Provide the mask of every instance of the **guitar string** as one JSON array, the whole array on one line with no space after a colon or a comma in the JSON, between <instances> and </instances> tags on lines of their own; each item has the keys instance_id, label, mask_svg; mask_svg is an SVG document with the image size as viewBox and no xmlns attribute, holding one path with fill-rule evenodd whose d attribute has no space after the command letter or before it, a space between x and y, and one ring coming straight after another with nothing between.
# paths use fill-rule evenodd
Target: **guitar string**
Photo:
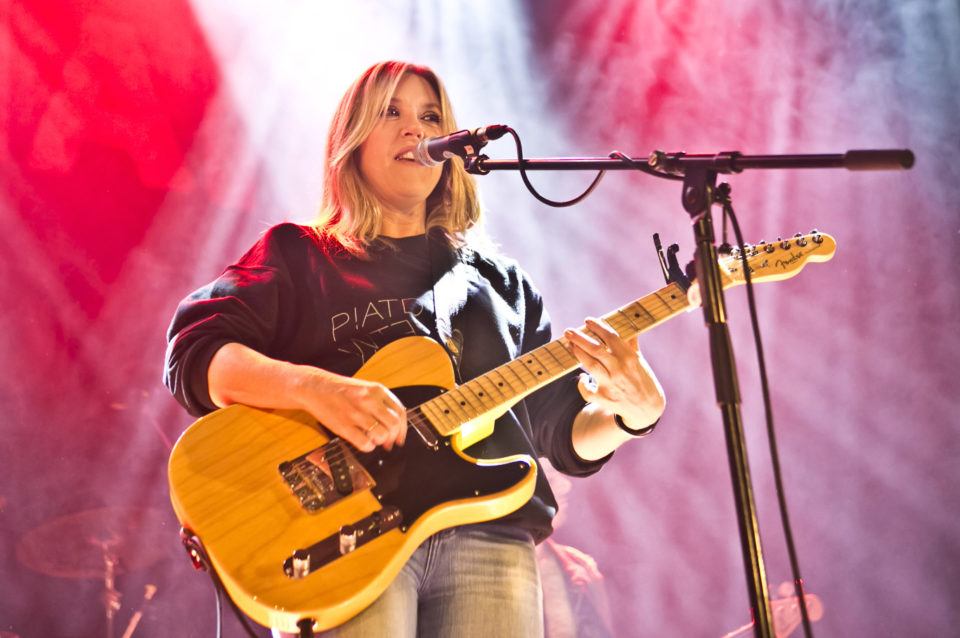
<instances>
[{"instance_id":1,"label":"guitar string","mask_svg":"<svg viewBox=\"0 0 960 638\"><path fill-rule=\"evenodd\" d=\"M436 428L425 411L444 401L447 407L437 411L440 419L452 425L451 431L459 424L449 415L454 415L462 421L464 416L469 420L482 414L470 397L467 392L484 408L488 402L482 398L486 392L483 385L485 381L501 396L501 402L509 399L502 389L505 384L515 395L547 383L576 366L576 360L559 341L555 340L530 352L525 356L497 367L481 376L453 388L415 408L406 410L407 419L417 425ZM690 304L680 287L674 282L665 287L614 311L603 318L623 339L643 332L687 309ZM342 461L346 454L342 447L331 445L332 440L325 446L328 463ZM432 280L435 275L432 250L428 238L425 238L428 254L428 261ZM433 298L435 325L439 335L438 313L436 287L434 283ZM520 384L520 392L505 376L504 371L510 371ZM663 311L647 307L656 300L663 306ZM667 290L671 290L669 297L673 304L660 294ZM634 309L642 310L648 319L644 320ZM556 365L544 360L544 354L549 355ZM494 374L500 378L499 382L492 381ZM530 367L536 362L540 369ZM547 379L542 378L545 370L548 374ZM560 357L553 351L560 349ZM517 372L518 366L525 375ZM633 320L630 313L633 309Z\"/></svg>"},{"instance_id":2,"label":"guitar string","mask_svg":"<svg viewBox=\"0 0 960 638\"><path fill-rule=\"evenodd\" d=\"M406 411L407 420L421 426L431 427L430 417L423 410L442 400L446 400L449 407L441 411L445 417L458 412L469 417L472 409L474 418L482 414L464 392L470 392L481 405L485 405L483 384L485 380L503 400L509 400L502 389L505 384L514 394L519 394L515 386L504 376L504 371L510 371L521 385L521 392L530 390L540 384L545 384L576 366L576 359L560 344L560 340L555 340L528 353L526 362L519 358L500 366L466 383L460 385L421 405ZM675 289L669 296L674 305L660 295L663 290L680 288L675 282L667 286L610 313L603 318L618 334L625 338L641 333L685 310L690 305L685 294ZM334 439L324 444L324 458L328 464L342 462L346 457L346 452ZM433 301L435 325L439 336L438 314L436 288L434 287ZM427 248L431 279L434 275L432 250L426 237ZM632 320L629 311L638 307L649 318L645 322L638 313L634 312L633 317L639 321ZM663 307L664 313L648 308L648 303L657 300ZM303 475L302 466L296 465L297 474L313 486L313 481ZM545 352L556 363L556 367L542 360ZM530 367L535 361L543 370L531 371ZM516 371L517 366L528 375L526 379ZM546 380L542 379L544 369L549 373ZM495 374L501 379L496 384L492 378ZM560 347L560 357L553 351Z\"/></svg>"},{"instance_id":3,"label":"guitar string","mask_svg":"<svg viewBox=\"0 0 960 638\"><path fill-rule=\"evenodd\" d=\"M483 407L488 403L482 398L484 380L496 387L502 387L488 378L496 374L517 395L517 389L503 374L504 370L511 371L520 383L521 391L526 391L552 380L575 366L575 358L563 356L567 351L556 340L532 351L524 357L507 363L479 377L445 392L426 403L446 403L446 407L441 410L443 421L456 426L455 420L450 415L469 420L483 414L483 409L477 409L477 402ZM672 305L657 291L619 309L603 318L619 333L628 336L642 332L686 309L689 305L676 284L671 284L665 289L675 289L668 297L676 302ZM638 321L631 320L629 310L639 308L649 318L645 322L639 313L632 314ZM656 301L663 309L647 308L651 303ZM558 347L562 348L560 357L554 352ZM545 355L560 365L552 365Z\"/></svg>"},{"instance_id":4,"label":"guitar string","mask_svg":"<svg viewBox=\"0 0 960 638\"><path fill-rule=\"evenodd\" d=\"M425 411L443 402L445 406L435 412L440 419L456 426L455 420L450 415L469 420L480 415L489 404L484 398L484 381L499 394L502 399L509 400L502 390L504 385L516 395L553 380L575 366L575 360L557 340L531 351L527 357L520 358L498 367L483 375L453 388L419 406L420 410L407 410L408 420L414 414L417 424L430 427L431 421ZM663 289L656 291L609 314L603 318L619 334L626 338L647 330L679 313L689 306L686 297L674 282ZM432 280L435 275L432 250L428 238L425 238L428 252L428 259ZM435 284L433 298L435 325L439 335L437 296ZM519 383L520 390L505 376L504 371L510 371ZM669 299L675 301L673 305L661 295L662 290L672 290ZM662 306L662 310L648 307L655 300ZM634 309L639 309L648 317L645 321ZM547 354L556 364L543 360ZM493 375L500 377L500 382L493 382ZM555 353L560 347L560 357ZM535 362L539 367L530 368ZM633 319L629 313L634 310ZM548 374L544 380L544 370Z\"/></svg>"},{"instance_id":5,"label":"guitar string","mask_svg":"<svg viewBox=\"0 0 960 638\"><path fill-rule=\"evenodd\" d=\"M520 382L523 390L527 390L547 382L573 368L577 362L557 340L530 352L528 356L509 363L450 391L451 397L464 410L454 409L474 418L482 413L466 393L471 393L482 406L485 402L480 395L483 391L483 381L494 372L504 379L501 368L513 372ZM646 329L684 309L687 304L679 303L680 309L676 311L658 295L649 295L646 299L660 301L667 312L661 316L657 316L643 305L641 300L611 313L606 320L620 326L618 333L628 332L627 328L638 331ZM651 320L640 327L629 316L625 310L639 305ZM525 375L517 374L517 361ZM544 360L546 354L559 366ZM561 357L553 352L560 347ZM544 371L548 372L548 376L544 379ZM622 320L618 320L618 315L622 316ZM511 389L516 390L509 382ZM634 314L639 320L640 315ZM445 415L451 414L445 410Z\"/></svg>"},{"instance_id":6,"label":"guitar string","mask_svg":"<svg viewBox=\"0 0 960 638\"><path fill-rule=\"evenodd\" d=\"M513 374L523 392L544 382L542 371L554 371L547 378L562 374L575 366L576 361L557 340L530 352L526 362L521 359L514 360L468 382L449 390L422 405L418 420L430 420L429 413L433 412L436 418L445 425L456 427L458 420L474 418L482 413L476 406L477 401L483 406L488 403L483 398L485 382L503 398L507 398L502 389L506 385L514 394L518 394L516 383L512 383L504 373L508 371ZM675 306L670 304L658 291L613 312L605 318L617 332L629 336L644 331L673 316L687 307L686 297L674 283L666 289L674 288L669 298L675 301ZM648 321L643 321L638 313L634 313L635 321L630 317L629 310L638 306L649 317ZM657 301L662 306L662 310L648 308L649 302ZM544 352L560 366L555 366L544 360ZM543 370L531 371L530 365L535 361ZM493 376L500 377L499 383L493 380ZM555 353L559 348L560 356Z\"/></svg>"},{"instance_id":7,"label":"guitar string","mask_svg":"<svg viewBox=\"0 0 960 638\"><path fill-rule=\"evenodd\" d=\"M442 411L446 421L450 422L449 415L456 414L461 417L474 418L480 415L488 404L483 398L483 380L487 375L482 376L462 384L428 402L446 403L446 407ZM571 357L565 363L550 350L548 346L534 350L532 358L525 364L521 364L521 368L529 375L529 379L525 379L515 370L516 366L504 368L513 372L521 384L521 388L525 391L537 386L543 379L544 370L550 371L552 366L542 360L543 351L561 365L548 379L563 373L563 367L571 368L575 363ZM433 297L435 328L442 344L443 336L440 332L440 321L436 274L433 248L429 240L429 235L425 234L428 262L433 289ZM528 365L536 360L542 369L531 371ZM640 305L642 309L652 318L652 314ZM508 383L509 388L516 393L516 388ZM636 329L634 323L628 320L629 324ZM500 377L504 378L503 374L498 373Z\"/></svg>"}]
</instances>

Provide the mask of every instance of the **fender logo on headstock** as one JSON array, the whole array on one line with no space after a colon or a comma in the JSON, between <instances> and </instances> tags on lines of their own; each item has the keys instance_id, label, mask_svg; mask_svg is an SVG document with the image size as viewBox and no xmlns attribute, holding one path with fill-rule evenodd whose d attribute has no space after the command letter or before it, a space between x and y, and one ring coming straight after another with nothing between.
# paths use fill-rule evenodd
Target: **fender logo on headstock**
<instances>
[{"instance_id":1,"label":"fender logo on headstock","mask_svg":"<svg viewBox=\"0 0 960 638\"><path fill-rule=\"evenodd\" d=\"M782 280L794 276L809 262L822 262L830 260L836 252L836 242L832 236L815 231L805 235L798 234L790 240L782 240L769 244L762 242L756 245L746 245L743 250L735 247L731 255L723 257L718 261L723 271L723 288L746 283L743 266L744 257L752 281L758 282Z\"/></svg>"}]
</instances>

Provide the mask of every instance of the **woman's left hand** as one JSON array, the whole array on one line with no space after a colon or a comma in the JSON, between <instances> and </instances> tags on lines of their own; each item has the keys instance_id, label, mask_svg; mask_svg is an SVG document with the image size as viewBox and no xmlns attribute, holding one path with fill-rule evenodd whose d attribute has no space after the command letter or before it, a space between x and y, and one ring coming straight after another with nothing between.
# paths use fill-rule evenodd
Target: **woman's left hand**
<instances>
[{"instance_id":1,"label":"woman's left hand","mask_svg":"<svg viewBox=\"0 0 960 638\"><path fill-rule=\"evenodd\" d=\"M578 360L583 368L593 379L592 383L587 375L580 375L579 390L585 400L621 416L627 426L633 429L640 430L656 422L664 410L665 400L661 385L641 353L636 339L623 339L606 323L590 317L585 322L585 326L578 330L569 329L564 332L567 348Z\"/></svg>"}]
</instances>

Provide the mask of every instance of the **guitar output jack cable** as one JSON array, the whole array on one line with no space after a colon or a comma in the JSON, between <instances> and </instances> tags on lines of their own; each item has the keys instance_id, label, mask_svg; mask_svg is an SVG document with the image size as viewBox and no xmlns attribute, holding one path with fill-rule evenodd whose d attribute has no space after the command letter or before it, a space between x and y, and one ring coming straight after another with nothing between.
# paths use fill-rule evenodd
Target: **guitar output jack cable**
<instances>
[{"instance_id":1,"label":"guitar output jack cable","mask_svg":"<svg viewBox=\"0 0 960 638\"><path fill-rule=\"evenodd\" d=\"M182 543L195 569L208 573L214 586L216 602L216 616L217 638L223 638L223 621L222 600L225 596L238 620L250 638L259 638L252 628L244 615L233 600L226 592L222 582L211 562L199 538L189 528L181 527L180 535Z\"/></svg>"}]
</instances>

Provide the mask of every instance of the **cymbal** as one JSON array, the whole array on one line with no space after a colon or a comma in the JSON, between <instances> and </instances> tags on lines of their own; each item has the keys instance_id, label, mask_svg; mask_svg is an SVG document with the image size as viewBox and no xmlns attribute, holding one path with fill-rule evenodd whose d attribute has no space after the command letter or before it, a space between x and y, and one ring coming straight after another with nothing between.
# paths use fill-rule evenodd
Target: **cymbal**
<instances>
[{"instance_id":1,"label":"cymbal","mask_svg":"<svg viewBox=\"0 0 960 638\"><path fill-rule=\"evenodd\" d=\"M28 568L46 575L63 578L104 578L108 559L113 559L113 574L128 572L153 564L163 557L172 538L178 538L171 526L171 518L165 511L149 508L121 507L103 507L69 514L44 523L23 535L17 544L16 553L18 560Z\"/></svg>"}]
</instances>

